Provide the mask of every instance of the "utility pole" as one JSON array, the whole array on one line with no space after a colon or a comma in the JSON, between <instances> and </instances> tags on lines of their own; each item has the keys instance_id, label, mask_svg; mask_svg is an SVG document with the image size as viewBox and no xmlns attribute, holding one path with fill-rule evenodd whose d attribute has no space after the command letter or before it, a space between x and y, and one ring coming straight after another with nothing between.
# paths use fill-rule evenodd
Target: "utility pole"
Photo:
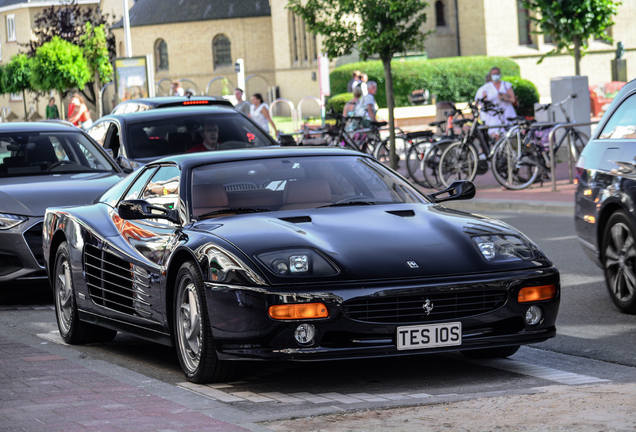
<instances>
[{"instance_id":1,"label":"utility pole","mask_svg":"<svg viewBox=\"0 0 636 432\"><path fill-rule=\"evenodd\" d=\"M132 55L131 39L130 28L129 15L128 0L123 0L123 20L124 28L125 50L125 57L131 57Z\"/></svg>"}]
</instances>

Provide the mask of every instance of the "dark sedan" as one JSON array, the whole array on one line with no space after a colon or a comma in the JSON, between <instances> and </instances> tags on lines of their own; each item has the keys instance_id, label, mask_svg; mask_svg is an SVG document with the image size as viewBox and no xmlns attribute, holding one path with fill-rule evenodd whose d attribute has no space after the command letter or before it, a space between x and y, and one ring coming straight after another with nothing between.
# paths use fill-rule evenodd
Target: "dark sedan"
<instances>
[{"instance_id":1,"label":"dark sedan","mask_svg":"<svg viewBox=\"0 0 636 432\"><path fill-rule=\"evenodd\" d=\"M129 100L121 102L112 110L111 114L123 114L144 111L152 109L175 107L190 107L213 106L218 106L233 107L232 103L220 97L209 96L193 97L168 96L164 97L142 98Z\"/></svg>"},{"instance_id":2,"label":"dark sedan","mask_svg":"<svg viewBox=\"0 0 636 432\"><path fill-rule=\"evenodd\" d=\"M341 149L313 148L271 149L211 152L162 159L147 165L105 193L94 205L47 210L43 237L46 265L54 292L58 325L63 340L73 344L112 339L119 330L167 345L175 345L186 378L196 383L230 379L237 360L316 360L361 358L454 351L459 350L471 357L508 357L522 345L553 338L560 298L559 271L529 238L503 222L445 208L435 201L472 198L476 190L471 182L456 182L446 191L426 196L369 155Z\"/></svg>"},{"instance_id":3,"label":"dark sedan","mask_svg":"<svg viewBox=\"0 0 636 432\"><path fill-rule=\"evenodd\" d=\"M205 138L204 129L206 124L214 124L218 132L213 150L274 146L279 144L251 120L231 107L219 106L208 107L172 108L155 109L142 112L103 116L88 131L89 135L103 146L118 162L127 171L134 170L149 162L165 156L183 154L202 144Z\"/></svg>"},{"instance_id":4,"label":"dark sedan","mask_svg":"<svg viewBox=\"0 0 636 432\"><path fill-rule=\"evenodd\" d=\"M0 286L6 286L5 282L46 278L42 253L42 222L46 207L51 206L78 205L90 203L124 176L121 169L113 163L112 159L82 131L73 126L53 123L13 123L0 125Z\"/></svg>"},{"instance_id":5,"label":"dark sedan","mask_svg":"<svg viewBox=\"0 0 636 432\"><path fill-rule=\"evenodd\" d=\"M585 147L577 163L576 180L578 184L575 196L575 224L580 243L587 254L604 271L607 288L612 300L621 311L632 314L636 312L636 204L636 81L632 81L623 87L606 112L589 142Z\"/></svg>"}]
</instances>

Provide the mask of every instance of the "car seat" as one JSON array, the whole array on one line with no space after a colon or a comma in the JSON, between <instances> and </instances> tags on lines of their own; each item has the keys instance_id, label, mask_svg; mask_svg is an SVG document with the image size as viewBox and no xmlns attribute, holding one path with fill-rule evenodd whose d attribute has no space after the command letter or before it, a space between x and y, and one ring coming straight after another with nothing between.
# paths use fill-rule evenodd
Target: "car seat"
<instances>
[{"instance_id":1,"label":"car seat","mask_svg":"<svg viewBox=\"0 0 636 432\"><path fill-rule=\"evenodd\" d=\"M283 200L284 204L280 210L288 210L314 208L326 205L332 204L332 195L330 187L327 181L323 179L304 179L306 180L287 181L283 195Z\"/></svg>"},{"instance_id":2,"label":"car seat","mask_svg":"<svg viewBox=\"0 0 636 432\"><path fill-rule=\"evenodd\" d=\"M197 184L193 186L192 202L193 216L196 218L205 213L226 208L227 208L229 202L227 194L224 186L219 184Z\"/></svg>"}]
</instances>

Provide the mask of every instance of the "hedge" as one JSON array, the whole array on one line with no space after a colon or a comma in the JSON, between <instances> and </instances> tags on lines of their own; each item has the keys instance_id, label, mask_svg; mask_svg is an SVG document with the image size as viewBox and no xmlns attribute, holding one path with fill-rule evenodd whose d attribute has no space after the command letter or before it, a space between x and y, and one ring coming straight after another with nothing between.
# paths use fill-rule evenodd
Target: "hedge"
<instances>
[{"instance_id":1,"label":"hedge","mask_svg":"<svg viewBox=\"0 0 636 432\"><path fill-rule=\"evenodd\" d=\"M441 58L429 60L392 61L394 94L395 106L409 106L408 95L413 91L419 89L428 89L430 94L436 96L437 101L449 100L455 102L464 102L473 100L476 92L485 82L485 77L492 67L500 67L503 76L520 76L519 66L513 61L504 57L474 56L476 57L463 57ZM386 107L386 99L384 71L381 61L368 61L347 64L334 69L330 74L331 93L335 95L346 92L348 83L354 70L359 70L368 75L370 81L376 81L378 85L376 100L380 107Z\"/></svg>"},{"instance_id":2,"label":"hedge","mask_svg":"<svg viewBox=\"0 0 636 432\"><path fill-rule=\"evenodd\" d=\"M516 76L506 76L501 79L510 82L512 85L513 90L518 100L518 106L515 108L518 115L523 116L534 117L534 104L539 102L539 93L535 85L529 81Z\"/></svg>"},{"instance_id":3,"label":"hedge","mask_svg":"<svg viewBox=\"0 0 636 432\"><path fill-rule=\"evenodd\" d=\"M350 100L353 99L353 93L343 93L337 94L329 98L326 104L326 109L328 113L330 109L333 109L336 113L340 114L343 112L345 104Z\"/></svg>"}]
</instances>

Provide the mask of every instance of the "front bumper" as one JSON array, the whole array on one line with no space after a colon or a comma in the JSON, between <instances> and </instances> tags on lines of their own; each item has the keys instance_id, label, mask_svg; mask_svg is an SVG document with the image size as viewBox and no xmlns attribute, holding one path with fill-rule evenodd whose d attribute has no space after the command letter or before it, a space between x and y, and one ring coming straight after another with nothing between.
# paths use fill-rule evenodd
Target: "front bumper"
<instances>
[{"instance_id":1,"label":"front bumper","mask_svg":"<svg viewBox=\"0 0 636 432\"><path fill-rule=\"evenodd\" d=\"M31 218L16 227L8 230L4 230L0 231L0 283L13 281L36 280L42 280L46 279L46 274L44 264L42 249L42 218Z\"/></svg>"},{"instance_id":2,"label":"front bumper","mask_svg":"<svg viewBox=\"0 0 636 432\"><path fill-rule=\"evenodd\" d=\"M559 273L555 267L541 269L419 280L353 283L336 286L309 286L254 288L224 286L206 282L206 301L217 353L220 359L301 360L347 359L422 354L537 343L556 336L555 324L560 301ZM458 301L456 311L436 317L432 314L411 320L405 317L385 318L381 322L370 315L353 317L349 304L382 299L421 299L423 304L429 297L440 305L439 294L481 293L489 299L494 292L504 297L498 304L483 303L477 313L473 313ZM462 345L423 349L397 350L397 327L448 322L462 322ZM322 302L329 309L329 317L324 319L279 321L269 318L267 311L272 304ZM516 301L520 288L541 285L556 285L558 294L553 299L523 304ZM297 343L293 334L300 323L312 323L318 332L312 343L305 345ZM543 319L536 326L529 326L523 318L530 305L538 305L543 313Z\"/></svg>"}]
</instances>

